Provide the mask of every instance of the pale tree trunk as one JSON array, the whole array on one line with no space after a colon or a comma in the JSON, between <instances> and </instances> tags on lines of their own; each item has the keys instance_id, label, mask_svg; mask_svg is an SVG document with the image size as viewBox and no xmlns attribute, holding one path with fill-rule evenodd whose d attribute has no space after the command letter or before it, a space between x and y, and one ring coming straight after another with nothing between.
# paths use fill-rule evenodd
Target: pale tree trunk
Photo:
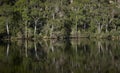
<instances>
[{"instance_id":1,"label":"pale tree trunk","mask_svg":"<svg viewBox=\"0 0 120 73\"><path fill-rule=\"evenodd\" d=\"M54 37L53 36L53 31L54 27L52 23L50 34L50 38ZM53 21L55 18L55 14L53 12L53 16L52 14L53 17Z\"/></svg>"},{"instance_id":2,"label":"pale tree trunk","mask_svg":"<svg viewBox=\"0 0 120 73\"><path fill-rule=\"evenodd\" d=\"M104 25L101 25L98 21L98 26L97 27L99 35L100 34Z\"/></svg>"},{"instance_id":3,"label":"pale tree trunk","mask_svg":"<svg viewBox=\"0 0 120 73\"><path fill-rule=\"evenodd\" d=\"M108 23L107 25L106 23L106 32L108 32L108 27L111 23L113 20L113 16L114 18L113 14L109 22Z\"/></svg>"},{"instance_id":4,"label":"pale tree trunk","mask_svg":"<svg viewBox=\"0 0 120 73\"><path fill-rule=\"evenodd\" d=\"M28 37L28 36L27 29L28 31L27 26L27 21L25 21L25 39L29 38Z\"/></svg>"},{"instance_id":5,"label":"pale tree trunk","mask_svg":"<svg viewBox=\"0 0 120 73\"><path fill-rule=\"evenodd\" d=\"M109 22L108 20L108 22L105 26L106 30L106 34L108 31L108 27L111 23L113 20L113 14L111 18Z\"/></svg>"},{"instance_id":6,"label":"pale tree trunk","mask_svg":"<svg viewBox=\"0 0 120 73\"><path fill-rule=\"evenodd\" d=\"M76 16L76 36L78 39L78 33L77 22L77 14Z\"/></svg>"},{"instance_id":7,"label":"pale tree trunk","mask_svg":"<svg viewBox=\"0 0 120 73\"><path fill-rule=\"evenodd\" d=\"M108 31L108 24L106 24L106 34Z\"/></svg>"},{"instance_id":8,"label":"pale tree trunk","mask_svg":"<svg viewBox=\"0 0 120 73\"><path fill-rule=\"evenodd\" d=\"M34 31L34 38L36 38L36 26L35 24Z\"/></svg>"},{"instance_id":9,"label":"pale tree trunk","mask_svg":"<svg viewBox=\"0 0 120 73\"><path fill-rule=\"evenodd\" d=\"M36 35L37 25L39 18L35 20L34 32L34 38L36 38Z\"/></svg>"},{"instance_id":10,"label":"pale tree trunk","mask_svg":"<svg viewBox=\"0 0 120 73\"><path fill-rule=\"evenodd\" d=\"M9 27L7 23L6 27L8 36L9 36Z\"/></svg>"},{"instance_id":11,"label":"pale tree trunk","mask_svg":"<svg viewBox=\"0 0 120 73\"><path fill-rule=\"evenodd\" d=\"M37 26L36 28L37 22L38 21L35 21L34 32L34 38L37 38L35 37L36 35L36 30Z\"/></svg>"},{"instance_id":12,"label":"pale tree trunk","mask_svg":"<svg viewBox=\"0 0 120 73\"><path fill-rule=\"evenodd\" d=\"M7 21L6 25L7 35L9 40L9 26Z\"/></svg>"},{"instance_id":13,"label":"pale tree trunk","mask_svg":"<svg viewBox=\"0 0 120 73\"><path fill-rule=\"evenodd\" d=\"M96 20L97 24L97 30L100 35L101 32L101 26L99 22L99 21Z\"/></svg>"},{"instance_id":14,"label":"pale tree trunk","mask_svg":"<svg viewBox=\"0 0 120 73\"><path fill-rule=\"evenodd\" d=\"M54 37L53 36L53 27L54 29L53 25L52 25L50 33L50 38Z\"/></svg>"},{"instance_id":15,"label":"pale tree trunk","mask_svg":"<svg viewBox=\"0 0 120 73\"><path fill-rule=\"evenodd\" d=\"M97 27L98 27L98 33L101 33L101 29L100 22Z\"/></svg>"}]
</instances>

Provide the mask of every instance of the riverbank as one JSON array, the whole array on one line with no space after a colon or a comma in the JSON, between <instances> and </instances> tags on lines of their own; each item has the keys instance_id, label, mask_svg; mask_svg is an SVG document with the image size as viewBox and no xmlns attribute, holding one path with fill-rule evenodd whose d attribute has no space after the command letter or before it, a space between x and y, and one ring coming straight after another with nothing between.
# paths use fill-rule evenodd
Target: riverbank
<instances>
[{"instance_id":1,"label":"riverbank","mask_svg":"<svg viewBox=\"0 0 120 73\"><path fill-rule=\"evenodd\" d=\"M41 36L43 37L39 36L35 37L37 38L32 37L24 38L15 37L11 36L10 38L3 38L0 40L34 40L47 39L55 39L59 40L66 39L78 39L85 38L92 39L93 38L98 39L102 39L115 40L120 40L120 35L104 34L106 33L98 34L90 34L86 33L88 34L79 34L79 36L72 35L69 37L62 37L64 36L59 37L61 36L57 37L55 35L55 37Z\"/></svg>"}]
</instances>

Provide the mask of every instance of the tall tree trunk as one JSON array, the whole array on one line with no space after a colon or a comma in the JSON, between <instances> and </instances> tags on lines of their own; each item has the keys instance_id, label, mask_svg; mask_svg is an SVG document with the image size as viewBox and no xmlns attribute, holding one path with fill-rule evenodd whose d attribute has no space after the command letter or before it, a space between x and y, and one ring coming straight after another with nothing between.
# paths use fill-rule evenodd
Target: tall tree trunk
<instances>
[{"instance_id":1,"label":"tall tree trunk","mask_svg":"<svg viewBox=\"0 0 120 73\"><path fill-rule=\"evenodd\" d=\"M37 24L37 20L35 20L34 32L34 38L36 38L36 34Z\"/></svg>"},{"instance_id":2,"label":"tall tree trunk","mask_svg":"<svg viewBox=\"0 0 120 73\"><path fill-rule=\"evenodd\" d=\"M97 28L98 29L98 33L101 33L101 26L99 22Z\"/></svg>"},{"instance_id":3,"label":"tall tree trunk","mask_svg":"<svg viewBox=\"0 0 120 73\"><path fill-rule=\"evenodd\" d=\"M54 29L53 25L52 25L50 33L50 38L53 38L53 27Z\"/></svg>"},{"instance_id":4,"label":"tall tree trunk","mask_svg":"<svg viewBox=\"0 0 120 73\"><path fill-rule=\"evenodd\" d=\"M77 24L78 26L77 21L77 14L76 16L76 36L78 39L78 31Z\"/></svg>"},{"instance_id":5,"label":"tall tree trunk","mask_svg":"<svg viewBox=\"0 0 120 73\"><path fill-rule=\"evenodd\" d=\"M28 31L27 26L27 21L25 21L25 39L29 38L28 37L28 36L27 29Z\"/></svg>"},{"instance_id":6,"label":"tall tree trunk","mask_svg":"<svg viewBox=\"0 0 120 73\"><path fill-rule=\"evenodd\" d=\"M35 24L34 31L34 38L36 38L36 26Z\"/></svg>"},{"instance_id":7,"label":"tall tree trunk","mask_svg":"<svg viewBox=\"0 0 120 73\"><path fill-rule=\"evenodd\" d=\"M34 18L34 25L35 23L34 28L34 38L36 38L36 37L37 25L39 18Z\"/></svg>"},{"instance_id":8,"label":"tall tree trunk","mask_svg":"<svg viewBox=\"0 0 120 73\"><path fill-rule=\"evenodd\" d=\"M108 31L108 24L106 24L106 34Z\"/></svg>"},{"instance_id":9,"label":"tall tree trunk","mask_svg":"<svg viewBox=\"0 0 120 73\"><path fill-rule=\"evenodd\" d=\"M9 40L9 26L7 21L6 25L7 35Z\"/></svg>"},{"instance_id":10,"label":"tall tree trunk","mask_svg":"<svg viewBox=\"0 0 120 73\"><path fill-rule=\"evenodd\" d=\"M54 37L53 36L53 31L54 27L52 23L50 35L50 38ZM55 14L53 12L53 16L52 14L53 17L53 21L55 18Z\"/></svg>"}]
</instances>

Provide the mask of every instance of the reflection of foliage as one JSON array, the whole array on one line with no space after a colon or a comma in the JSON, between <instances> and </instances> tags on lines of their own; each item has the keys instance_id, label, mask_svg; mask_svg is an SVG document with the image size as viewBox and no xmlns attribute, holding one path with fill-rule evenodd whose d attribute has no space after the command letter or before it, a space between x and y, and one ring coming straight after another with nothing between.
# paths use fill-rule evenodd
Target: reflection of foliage
<instances>
[{"instance_id":1,"label":"reflection of foliage","mask_svg":"<svg viewBox=\"0 0 120 73\"><path fill-rule=\"evenodd\" d=\"M79 40L72 40L56 41L51 40L46 42L44 41L37 43L37 50L38 58L36 57L36 53L34 49L34 44L33 44L27 49L28 51L28 55L26 58L25 53L25 48L17 45L16 42L11 43L10 46L9 55L7 56L5 55L6 49L7 48L3 46L5 45L0 45L0 63L1 67L0 68L0 72L5 73L41 73L39 72L46 73L62 73L60 72L67 73L72 73L70 72L77 73L87 73L100 72L104 73L109 72L115 73L119 72L120 62L119 62L120 60L119 55L120 57L119 50L119 41L97 40L97 41L93 39L92 40L86 39L82 40L82 38L79 42Z\"/></svg>"}]
</instances>

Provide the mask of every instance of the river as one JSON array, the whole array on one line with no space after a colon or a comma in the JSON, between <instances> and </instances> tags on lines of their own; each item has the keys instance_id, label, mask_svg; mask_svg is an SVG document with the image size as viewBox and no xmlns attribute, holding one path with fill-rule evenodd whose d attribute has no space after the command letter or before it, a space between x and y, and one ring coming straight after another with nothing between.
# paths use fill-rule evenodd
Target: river
<instances>
[{"instance_id":1,"label":"river","mask_svg":"<svg viewBox=\"0 0 120 73\"><path fill-rule=\"evenodd\" d=\"M0 73L120 73L120 41L118 40L105 40L87 39L71 39L69 40L40 40L34 41L20 40L9 42L11 41L0 42Z\"/></svg>"}]
</instances>

